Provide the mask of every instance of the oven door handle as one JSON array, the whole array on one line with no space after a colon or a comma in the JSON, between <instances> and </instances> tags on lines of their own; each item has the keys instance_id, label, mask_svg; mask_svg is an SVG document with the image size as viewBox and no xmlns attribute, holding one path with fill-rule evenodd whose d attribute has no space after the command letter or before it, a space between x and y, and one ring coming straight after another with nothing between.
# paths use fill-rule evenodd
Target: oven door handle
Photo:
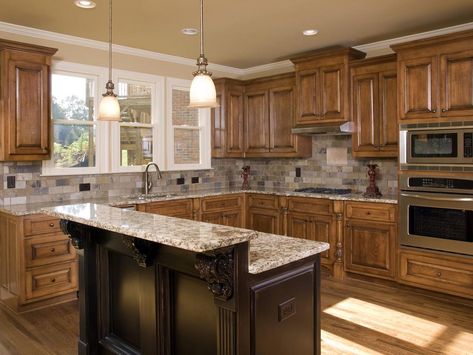
<instances>
[{"instance_id":1,"label":"oven door handle","mask_svg":"<svg viewBox=\"0 0 473 355\"><path fill-rule=\"evenodd\" d=\"M423 196L418 194L414 194L403 193L399 194L403 197L411 197L426 200L444 201L463 202L473 202L473 198L461 197L456 198L454 197L441 197L427 196Z\"/></svg>"}]
</instances>

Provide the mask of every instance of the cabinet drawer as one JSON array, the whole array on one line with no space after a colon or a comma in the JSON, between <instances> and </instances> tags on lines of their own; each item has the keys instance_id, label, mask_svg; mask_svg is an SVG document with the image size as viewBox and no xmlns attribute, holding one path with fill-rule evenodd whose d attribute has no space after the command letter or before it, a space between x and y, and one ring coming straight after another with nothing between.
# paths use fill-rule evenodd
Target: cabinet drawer
<instances>
[{"instance_id":1,"label":"cabinet drawer","mask_svg":"<svg viewBox=\"0 0 473 355\"><path fill-rule=\"evenodd\" d=\"M385 222L396 222L396 206L388 204L373 203L357 202L346 202L346 217L349 218L358 219L373 220Z\"/></svg>"},{"instance_id":2,"label":"cabinet drawer","mask_svg":"<svg viewBox=\"0 0 473 355\"><path fill-rule=\"evenodd\" d=\"M277 196L260 194L250 194L248 197L248 207L251 208L257 208L270 209L277 210L279 207L279 199Z\"/></svg>"},{"instance_id":3,"label":"cabinet drawer","mask_svg":"<svg viewBox=\"0 0 473 355\"><path fill-rule=\"evenodd\" d=\"M31 235L36 235L60 232L60 226L58 218L51 217L44 215L31 215L33 216L28 216L24 218L24 233L26 236Z\"/></svg>"},{"instance_id":4,"label":"cabinet drawer","mask_svg":"<svg viewBox=\"0 0 473 355\"><path fill-rule=\"evenodd\" d=\"M323 199L311 198L291 197L288 201L288 207L289 211L293 212L297 212L313 214L322 214L329 215L333 213L333 203L331 200Z\"/></svg>"},{"instance_id":5,"label":"cabinet drawer","mask_svg":"<svg viewBox=\"0 0 473 355\"><path fill-rule=\"evenodd\" d=\"M31 267L72 260L76 259L76 253L70 242L69 238L62 234L57 234L55 235L48 235L30 238L25 239L24 243L25 247L25 259L27 267Z\"/></svg>"},{"instance_id":6,"label":"cabinet drawer","mask_svg":"<svg viewBox=\"0 0 473 355\"><path fill-rule=\"evenodd\" d=\"M167 216L192 219L193 212L192 207L192 199L183 199L181 200L174 200L150 203L145 205L145 212L163 215Z\"/></svg>"},{"instance_id":7,"label":"cabinet drawer","mask_svg":"<svg viewBox=\"0 0 473 355\"><path fill-rule=\"evenodd\" d=\"M401 282L434 290L441 290L447 293L473 297L473 258L463 257L446 257L436 254L408 251L402 250L400 253L400 272L399 277Z\"/></svg>"},{"instance_id":8,"label":"cabinet drawer","mask_svg":"<svg viewBox=\"0 0 473 355\"><path fill-rule=\"evenodd\" d=\"M78 280L78 262L74 261L72 262L49 266L34 268L26 271L26 299L30 299L48 296L53 296L77 290Z\"/></svg>"},{"instance_id":9,"label":"cabinet drawer","mask_svg":"<svg viewBox=\"0 0 473 355\"><path fill-rule=\"evenodd\" d=\"M202 212L207 212L224 210L229 209L239 209L242 205L242 195L236 194L238 195L230 195L211 197L206 197L201 200L201 206Z\"/></svg>"}]
</instances>

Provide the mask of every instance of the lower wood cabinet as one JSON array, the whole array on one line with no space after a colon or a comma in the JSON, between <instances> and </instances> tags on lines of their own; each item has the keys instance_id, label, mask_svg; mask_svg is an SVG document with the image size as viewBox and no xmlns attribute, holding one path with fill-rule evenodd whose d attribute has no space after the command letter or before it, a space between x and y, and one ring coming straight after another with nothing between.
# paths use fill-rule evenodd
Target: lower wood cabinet
<instances>
[{"instance_id":1,"label":"lower wood cabinet","mask_svg":"<svg viewBox=\"0 0 473 355\"><path fill-rule=\"evenodd\" d=\"M346 202L345 207L346 213L345 234L345 256L344 265L345 271L388 279L394 279L396 267L395 261L396 253L396 240L397 224L394 223L397 209L395 205L391 205L379 203L351 202Z\"/></svg>"},{"instance_id":2,"label":"lower wood cabinet","mask_svg":"<svg viewBox=\"0 0 473 355\"><path fill-rule=\"evenodd\" d=\"M39 214L26 216L16 216L0 213L0 302L17 312L27 311L51 305L76 299L78 287L78 262L76 252L72 246L69 238L60 231L58 219Z\"/></svg>"},{"instance_id":3,"label":"lower wood cabinet","mask_svg":"<svg viewBox=\"0 0 473 355\"><path fill-rule=\"evenodd\" d=\"M193 206L193 199L178 199L176 200L172 200L152 202L143 204L137 206L137 210L139 211L167 216L172 217L188 219L194 219Z\"/></svg>"},{"instance_id":4,"label":"lower wood cabinet","mask_svg":"<svg viewBox=\"0 0 473 355\"><path fill-rule=\"evenodd\" d=\"M421 251L413 249L402 248L399 252L399 282L414 286L466 297L473 298L473 257L455 255L455 256L442 253L426 251Z\"/></svg>"},{"instance_id":5,"label":"lower wood cabinet","mask_svg":"<svg viewBox=\"0 0 473 355\"><path fill-rule=\"evenodd\" d=\"M264 194L248 194L247 197L248 213L247 222L247 228L266 233L275 234L284 234L281 224L281 214L279 204L279 196Z\"/></svg>"},{"instance_id":6,"label":"lower wood cabinet","mask_svg":"<svg viewBox=\"0 0 473 355\"><path fill-rule=\"evenodd\" d=\"M195 218L201 221L211 223L241 228L245 226L244 209L244 194L229 194L228 195L210 196L194 200L198 201L193 204L198 207L199 213L195 213L196 217L200 212L200 218Z\"/></svg>"},{"instance_id":7,"label":"lower wood cabinet","mask_svg":"<svg viewBox=\"0 0 473 355\"><path fill-rule=\"evenodd\" d=\"M201 221L204 222L222 225L241 228L243 224L243 218L241 210L231 210L229 211L214 212L206 213L202 213Z\"/></svg>"}]
</instances>

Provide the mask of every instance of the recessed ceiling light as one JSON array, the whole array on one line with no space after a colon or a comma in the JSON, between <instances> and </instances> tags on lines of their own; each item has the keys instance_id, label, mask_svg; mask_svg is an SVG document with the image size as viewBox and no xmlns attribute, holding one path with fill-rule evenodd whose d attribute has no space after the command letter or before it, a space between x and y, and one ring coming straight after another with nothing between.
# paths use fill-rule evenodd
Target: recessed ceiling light
<instances>
[{"instance_id":1,"label":"recessed ceiling light","mask_svg":"<svg viewBox=\"0 0 473 355\"><path fill-rule=\"evenodd\" d=\"M302 32L304 36L312 36L318 34L319 31L316 29L309 29L302 31Z\"/></svg>"},{"instance_id":2,"label":"recessed ceiling light","mask_svg":"<svg viewBox=\"0 0 473 355\"><path fill-rule=\"evenodd\" d=\"M198 30L194 28L185 28L181 30L181 33L185 35L192 35L190 36L198 34Z\"/></svg>"},{"instance_id":3,"label":"recessed ceiling light","mask_svg":"<svg viewBox=\"0 0 473 355\"><path fill-rule=\"evenodd\" d=\"M96 3L94 1L88 0L74 0L74 4L80 8L91 9L96 7Z\"/></svg>"}]
</instances>

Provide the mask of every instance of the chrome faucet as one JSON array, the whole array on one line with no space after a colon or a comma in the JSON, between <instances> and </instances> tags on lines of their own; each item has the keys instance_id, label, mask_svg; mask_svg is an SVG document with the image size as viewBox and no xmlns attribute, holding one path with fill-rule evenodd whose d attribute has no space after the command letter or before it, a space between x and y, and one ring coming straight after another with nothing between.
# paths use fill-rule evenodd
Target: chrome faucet
<instances>
[{"instance_id":1,"label":"chrome faucet","mask_svg":"<svg viewBox=\"0 0 473 355\"><path fill-rule=\"evenodd\" d=\"M145 179L144 186L144 195L148 195L153 185L152 180L149 175L149 171L148 171L150 166L155 166L156 169L157 179L162 179L162 175L160 170L157 164L153 162L151 162L146 165L144 173L144 181Z\"/></svg>"}]
</instances>

